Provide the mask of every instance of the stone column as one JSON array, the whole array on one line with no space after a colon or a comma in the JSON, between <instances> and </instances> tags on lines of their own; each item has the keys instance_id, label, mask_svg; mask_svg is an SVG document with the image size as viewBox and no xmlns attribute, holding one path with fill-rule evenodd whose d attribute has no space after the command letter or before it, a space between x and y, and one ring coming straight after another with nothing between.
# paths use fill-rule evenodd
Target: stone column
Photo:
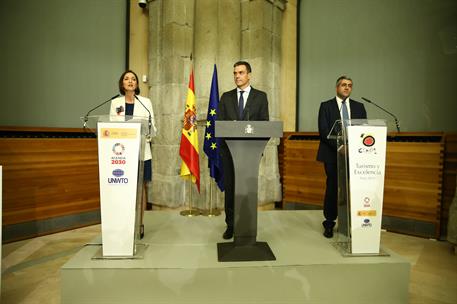
<instances>
[{"instance_id":1,"label":"stone column","mask_svg":"<svg viewBox=\"0 0 457 304\"><path fill-rule=\"evenodd\" d=\"M171 207L179 207L186 203L186 190L185 183L179 176L181 161L179 154L179 147L190 68L190 60L189 56L193 49L194 25L194 0L181 0L177 1L163 0L156 0L149 3L150 34L149 61L150 97L153 104L158 132L157 137L153 139L152 145L153 163L153 174L152 191L150 191L150 200L155 204Z\"/></svg>"},{"instance_id":2,"label":"stone column","mask_svg":"<svg viewBox=\"0 0 457 304\"><path fill-rule=\"evenodd\" d=\"M215 0L196 0L195 5L195 12L196 16L206 16L203 18L195 18L194 52L195 56L194 61L195 83L195 89L197 104L198 127L200 151L200 196L195 191L194 202L200 208L207 209L209 206L211 190L210 189L212 181L209 175L208 165L208 160L203 150L207 109L209 100L210 86L214 63L216 65L218 34L218 23L217 19L218 9L217 5L214 5ZM217 199L218 188L213 185L212 203L214 207L218 206Z\"/></svg>"},{"instance_id":3,"label":"stone column","mask_svg":"<svg viewBox=\"0 0 457 304\"><path fill-rule=\"evenodd\" d=\"M200 150L200 161L201 191L199 196L197 192L193 193L193 200L197 207L204 209L208 208L211 197L213 207L223 208L224 203L223 196L209 175L208 164L208 160L203 150L204 135L211 83L215 63L218 70L218 80L220 94L226 90L233 88L232 66L240 57L240 4L239 0L195 0L195 9L194 56L195 85L199 125L198 126ZM224 83L227 88L222 87Z\"/></svg>"},{"instance_id":4,"label":"stone column","mask_svg":"<svg viewBox=\"0 0 457 304\"><path fill-rule=\"evenodd\" d=\"M240 0L218 0L218 38L217 49L218 55L217 62L219 77L219 84L220 96L224 92L233 89L235 86L233 78L233 64L241 59L241 9Z\"/></svg>"},{"instance_id":5,"label":"stone column","mask_svg":"<svg viewBox=\"0 0 457 304\"><path fill-rule=\"evenodd\" d=\"M252 86L266 92L269 100L269 104L270 120L279 120L280 116L280 87L281 75L280 71L281 63L281 38L282 16L286 1L282 0L241 0L242 9L241 36L241 52L242 58L250 62L253 69L252 74ZM266 149L260 165L259 182L259 203L262 204L282 200L281 187L279 182L280 174L279 176L277 145L279 144L279 139L271 139Z\"/></svg>"},{"instance_id":6,"label":"stone column","mask_svg":"<svg viewBox=\"0 0 457 304\"><path fill-rule=\"evenodd\" d=\"M296 95L297 67L297 12L298 0L288 0L283 16L281 40L282 42L281 72L282 78L281 83L280 116L284 123L284 131L296 131L296 110L297 99Z\"/></svg>"},{"instance_id":7,"label":"stone column","mask_svg":"<svg viewBox=\"0 0 457 304\"><path fill-rule=\"evenodd\" d=\"M285 0L155 0L149 3L150 33L149 63L150 95L153 105L157 122L158 135L153 142L153 173L152 192L150 200L156 204L172 207L179 207L184 205L188 196L184 182L179 176L181 160L179 156L179 144L187 90L190 64L188 56L193 52L198 121L205 122L213 67L217 63L220 94L235 87L233 80L233 63L242 59L249 61L253 68L253 86L268 93L271 120L279 120L279 98L281 39L281 18ZM259 190L259 202L263 204L281 200L277 153L278 140L272 140L268 146L261 163ZM193 200L197 207L205 208L209 199L208 191L210 182L206 157L203 150L204 123L199 123L198 127L200 148L201 194L193 187ZM217 203L219 207L223 207L223 194L219 193Z\"/></svg>"}]
</instances>

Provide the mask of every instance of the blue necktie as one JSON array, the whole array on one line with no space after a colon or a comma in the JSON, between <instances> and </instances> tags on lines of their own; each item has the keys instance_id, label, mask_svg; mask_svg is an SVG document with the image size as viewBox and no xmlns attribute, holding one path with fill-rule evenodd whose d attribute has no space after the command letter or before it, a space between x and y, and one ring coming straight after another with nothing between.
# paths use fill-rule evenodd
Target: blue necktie
<instances>
[{"instance_id":1,"label":"blue necktie","mask_svg":"<svg viewBox=\"0 0 457 304\"><path fill-rule=\"evenodd\" d=\"M244 102L244 100L243 95L244 91L240 91L240 95L238 107L239 107L239 117L241 121L243 118Z\"/></svg>"},{"instance_id":2,"label":"blue necktie","mask_svg":"<svg viewBox=\"0 0 457 304\"><path fill-rule=\"evenodd\" d=\"M343 100L342 103L342 114L343 124L346 128L347 124L346 120L349 120L348 108L347 107L346 100Z\"/></svg>"}]
</instances>

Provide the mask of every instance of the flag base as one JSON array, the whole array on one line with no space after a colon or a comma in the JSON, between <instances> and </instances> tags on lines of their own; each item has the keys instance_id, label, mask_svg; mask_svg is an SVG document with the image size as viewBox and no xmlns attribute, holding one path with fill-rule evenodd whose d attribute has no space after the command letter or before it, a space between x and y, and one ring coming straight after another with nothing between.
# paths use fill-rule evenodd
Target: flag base
<instances>
[{"instance_id":1,"label":"flag base","mask_svg":"<svg viewBox=\"0 0 457 304\"><path fill-rule=\"evenodd\" d=\"M200 215L202 213L197 209L194 208L190 209L184 210L180 212L180 215L185 216L191 217Z\"/></svg>"},{"instance_id":2,"label":"flag base","mask_svg":"<svg viewBox=\"0 0 457 304\"><path fill-rule=\"evenodd\" d=\"M201 211L201 215L203 216L212 217L218 216L222 213L221 212L219 209L212 209L208 210L205 210Z\"/></svg>"}]
</instances>

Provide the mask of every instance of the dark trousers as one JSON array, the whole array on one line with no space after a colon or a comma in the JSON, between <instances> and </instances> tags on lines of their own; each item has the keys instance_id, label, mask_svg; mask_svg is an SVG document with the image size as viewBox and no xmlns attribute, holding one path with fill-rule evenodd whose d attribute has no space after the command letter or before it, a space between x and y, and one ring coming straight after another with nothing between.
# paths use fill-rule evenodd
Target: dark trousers
<instances>
[{"instance_id":1,"label":"dark trousers","mask_svg":"<svg viewBox=\"0 0 457 304\"><path fill-rule=\"evenodd\" d=\"M224 203L225 213L226 214L225 221L228 227L234 228L234 184L235 184L233 160L230 152L227 146L222 146L221 152L224 176L225 199Z\"/></svg>"},{"instance_id":2,"label":"dark trousers","mask_svg":"<svg viewBox=\"0 0 457 304\"><path fill-rule=\"evenodd\" d=\"M335 224L335 221L338 215L337 203L338 193L337 163L324 162L325 173L327 177L326 182L326 189L324 201L324 206L323 211L325 219L323 223L324 227L334 228Z\"/></svg>"}]
</instances>

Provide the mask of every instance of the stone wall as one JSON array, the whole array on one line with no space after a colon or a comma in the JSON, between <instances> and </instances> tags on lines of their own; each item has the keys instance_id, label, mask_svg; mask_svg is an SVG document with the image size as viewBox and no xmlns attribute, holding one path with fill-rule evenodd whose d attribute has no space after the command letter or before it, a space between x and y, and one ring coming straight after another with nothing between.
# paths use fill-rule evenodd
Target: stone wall
<instances>
[{"instance_id":1,"label":"stone wall","mask_svg":"<svg viewBox=\"0 0 457 304\"><path fill-rule=\"evenodd\" d=\"M149 3L149 75L150 95L156 118L158 133L152 144L153 154L153 179L149 200L155 204L170 207L180 207L187 204L191 198L194 206L204 209L208 207L211 190L213 194L213 203L218 207L223 207L223 195L209 176L206 156L202 149L204 129L214 64L218 65L219 95L235 87L233 80L233 64L240 59L250 62L252 69L251 85L268 93L271 120L279 120L280 108L281 26L285 0L155 0ZM184 109L190 70L192 63L194 67L196 97L199 126L201 193L179 177L180 166L179 147ZM259 176L259 205L281 200L281 190L279 179L277 147L280 139L274 139L269 142L261 162ZM194 54L191 64L190 54Z\"/></svg>"}]
</instances>

